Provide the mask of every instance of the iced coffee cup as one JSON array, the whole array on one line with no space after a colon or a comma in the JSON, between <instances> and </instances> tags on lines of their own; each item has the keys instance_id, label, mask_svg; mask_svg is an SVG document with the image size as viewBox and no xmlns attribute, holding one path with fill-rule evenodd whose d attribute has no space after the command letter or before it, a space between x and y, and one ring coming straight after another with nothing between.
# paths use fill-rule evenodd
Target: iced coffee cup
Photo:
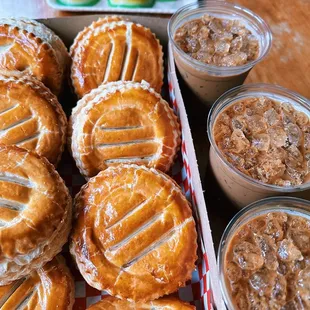
<instances>
[{"instance_id":1,"label":"iced coffee cup","mask_svg":"<svg viewBox=\"0 0 310 310\"><path fill-rule=\"evenodd\" d=\"M219 184L230 200L237 206L241 208L255 201L269 196L286 195L310 199L310 105L307 99L282 87L268 84L250 84L237 87L227 92L218 99L211 109L208 118L208 136L211 144L210 151L210 163L215 176Z\"/></svg>"},{"instance_id":2,"label":"iced coffee cup","mask_svg":"<svg viewBox=\"0 0 310 310\"><path fill-rule=\"evenodd\" d=\"M218 255L219 272L222 294L228 310L259 309L279 309L283 310L296 309L310 309L310 202L305 200L287 197L275 197L261 200L250 205L238 213L231 221L225 230L221 240Z\"/></svg>"},{"instance_id":3,"label":"iced coffee cup","mask_svg":"<svg viewBox=\"0 0 310 310\"><path fill-rule=\"evenodd\" d=\"M226 91L243 83L250 70L268 54L271 46L272 35L268 25L258 16L246 8L221 1L202 1L187 5L178 10L171 18L168 27L169 40L171 42L177 67L185 82L201 101L210 107L215 100Z\"/></svg>"}]
</instances>

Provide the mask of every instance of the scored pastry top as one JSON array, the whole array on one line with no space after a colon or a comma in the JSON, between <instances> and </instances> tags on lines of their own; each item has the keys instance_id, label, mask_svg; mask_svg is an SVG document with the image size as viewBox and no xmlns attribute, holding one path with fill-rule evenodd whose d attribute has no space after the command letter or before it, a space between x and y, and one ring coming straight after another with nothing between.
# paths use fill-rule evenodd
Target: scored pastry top
<instances>
[{"instance_id":1,"label":"scored pastry top","mask_svg":"<svg viewBox=\"0 0 310 310\"><path fill-rule=\"evenodd\" d=\"M35 78L30 76L25 76L17 72L0 71L0 144L15 145L37 153L38 155L46 157L52 164L57 164L63 151L66 138L67 122L66 116L56 97L52 94L48 88Z\"/></svg>"},{"instance_id":2,"label":"scored pastry top","mask_svg":"<svg viewBox=\"0 0 310 310\"><path fill-rule=\"evenodd\" d=\"M121 163L134 163L156 168L165 172L170 169L180 144L180 130L177 118L168 104L160 95L150 88L148 83L139 83L118 81L102 85L81 99L73 110L69 128L69 137L73 136L70 142L73 156L82 174L88 178L109 167Z\"/></svg>"},{"instance_id":3,"label":"scored pastry top","mask_svg":"<svg viewBox=\"0 0 310 310\"><path fill-rule=\"evenodd\" d=\"M101 19L92 23L89 27L85 28L76 38L70 50L72 59L71 78L73 86L78 97L82 97L93 89L98 87L100 84L120 80L129 80L137 82L144 80L148 82L156 91L160 92L163 81L163 56L162 47L156 37L149 28L143 27L142 25L123 20L115 16Z\"/></svg>"},{"instance_id":4,"label":"scored pastry top","mask_svg":"<svg viewBox=\"0 0 310 310\"><path fill-rule=\"evenodd\" d=\"M155 299L175 291L189 279L195 266L197 246L195 224L189 204L178 185L169 177L161 172L141 166L124 164L106 169L93 178L82 188L75 201L75 221L71 237L70 250L84 279L92 286L101 290L105 290L114 296L121 298L140 302Z\"/></svg>"},{"instance_id":5,"label":"scored pastry top","mask_svg":"<svg viewBox=\"0 0 310 310\"><path fill-rule=\"evenodd\" d=\"M57 254L66 240L70 228L71 214L71 198L67 188L52 164L45 159L18 147L0 145L0 285L6 284L25 275L29 270L41 267L44 262L52 258L50 253Z\"/></svg>"},{"instance_id":6,"label":"scored pastry top","mask_svg":"<svg viewBox=\"0 0 310 310\"><path fill-rule=\"evenodd\" d=\"M60 256L56 256L51 262L49 262L42 267L23 278L19 280L15 281L8 285L0 286L0 304L1 310L24 309L50 310L54 309L63 310L71 310L74 302L74 282L71 274L65 263L64 259Z\"/></svg>"},{"instance_id":7,"label":"scored pastry top","mask_svg":"<svg viewBox=\"0 0 310 310\"><path fill-rule=\"evenodd\" d=\"M109 296L87 308L89 310L155 310L153 309L163 310L167 309L172 310L194 310L197 308L189 304L174 297L169 296L165 297L155 300L147 302L139 303L133 303L126 300L122 300L111 296Z\"/></svg>"},{"instance_id":8,"label":"scored pastry top","mask_svg":"<svg viewBox=\"0 0 310 310\"><path fill-rule=\"evenodd\" d=\"M24 18L0 18L0 69L9 70L17 70L34 76L45 84L54 94L58 95L61 89L62 83L67 65L69 61L69 56L66 47L60 38L51 30L37 21Z\"/></svg>"}]
</instances>

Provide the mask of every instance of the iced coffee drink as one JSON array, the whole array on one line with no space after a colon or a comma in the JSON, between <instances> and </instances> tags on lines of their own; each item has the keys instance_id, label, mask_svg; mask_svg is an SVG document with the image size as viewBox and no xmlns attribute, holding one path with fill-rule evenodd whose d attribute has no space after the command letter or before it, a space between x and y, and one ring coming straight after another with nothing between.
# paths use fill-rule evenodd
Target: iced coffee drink
<instances>
[{"instance_id":1,"label":"iced coffee drink","mask_svg":"<svg viewBox=\"0 0 310 310\"><path fill-rule=\"evenodd\" d=\"M175 59L178 69L184 80L193 91L201 100L209 106L222 94L226 91L234 87L243 83L250 69L268 53L271 43L271 33L266 23L253 13L244 8L224 2L210 1L203 3L198 3L189 5L182 8L171 18L168 28L170 40L171 40Z\"/></svg>"},{"instance_id":2,"label":"iced coffee drink","mask_svg":"<svg viewBox=\"0 0 310 310\"><path fill-rule=\"evenodd\" d=\"M219 255L222 286L228 309L266 309L275 310L280 309L284 310L293 309L310 309L310 217L309 209L310 205L308 201L271 199L266 202L258 202L240 215L237 215L233 222L225 233L222 240L224 244Z\"/></svg>"},{"instance_id":3,"label":"iced coffee drink","mask_svg":"<svg viewBox=\"0 0 310 310\"><path fill-rule=\"evenodd\" d=\"M256 200L269 196L280 194L290 193L309 195L309 191L302 191L310 188L310 128L309 107L306 99L290 93L288 90L269 85L255 85L253 86L244 86L221 99L216 103L216 107L210 113L209 135L212 146L210 150L210 160L213 171L218 181L226 193L237 206L242 207Z\"/></svg>"}]
</instances>

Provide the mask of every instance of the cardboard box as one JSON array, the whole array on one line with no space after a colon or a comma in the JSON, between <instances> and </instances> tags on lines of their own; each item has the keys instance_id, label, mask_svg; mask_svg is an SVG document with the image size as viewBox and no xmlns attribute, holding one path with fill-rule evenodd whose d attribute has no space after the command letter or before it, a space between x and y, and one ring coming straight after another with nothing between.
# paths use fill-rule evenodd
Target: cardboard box
<instances>
[{"instance_id":1,"label":"cardboard box","mask_svg":"<svg viewBox=\"0 0 310 310\"><path fill-rule=\"evenodd\" d=\"M192 205L199 237L199 248L197 270L192 274L192 279L185 288L181 288L178 293L183 300L189 301L196 305L197 309L225 309L221 296L215 255L209 223L208 216L203 193L191 131L177 78L171 46L169 47L167 31L168 18L163 18L125 15L131 20L150 28L154 32L161 42L164 47L165 57L165 62L167 69L166 77L168 77L168 83L165 79L165 85L163 89L163 96L167 98L169 89L170 100L176 113L179 117L182 129L182 144L180 153L177 161L172 169L172 176L179 184ZM100 17L100 15L93 15L91 16L82 16L46 19L40 21L53 30L62 38L68 47L72 44L73 40L77 33L92 22ZM91 304L99 300L105 294L88 286L83 279L71 264L71 269L75 277L76 285L76 300L74 309L84 309ZM80 187L85 181L79 174L72 159L69 154L65 154L59 167L58 170L63 177L70 188L73 195L79 191ZM75 97L67 95L60 99L65 111L70 114L72 108L76 103ZM70 256L65 252L65 256Z\"/></svg>"}]
</instances>

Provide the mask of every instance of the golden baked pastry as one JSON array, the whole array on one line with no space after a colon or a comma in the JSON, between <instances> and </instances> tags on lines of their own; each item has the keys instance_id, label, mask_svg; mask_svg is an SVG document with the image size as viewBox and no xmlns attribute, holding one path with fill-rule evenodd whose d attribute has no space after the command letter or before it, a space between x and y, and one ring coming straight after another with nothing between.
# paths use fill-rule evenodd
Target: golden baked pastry
<instances>
[{"instance_id":1,"label":"golden baked pastry","mask_svg":"<svg viewBox=\"0 0 310 310\"><path fill-rule=\"evenodd\" d=\"M71 78L73 86L78 97L82 97L98 86L103 83L120 80L129 80L139 82L143 80L147 81L156 91L160 92L163 81L163 58L162 47L157 39L150 29L114 16L112 17L104 18L94 22L88 27L78 34L70 50L72 59Z\"/></svg>"},{"instance_id":2,"label":"golden baked pastry","mask_svg":"<svg viewBox=\"0 0 310 310\"><path fill-rule=\"evenodd\" d=\"M60 92L61 86L69 60L69 56L66 47L60 38L51 30L42 24L33 20L22 18L0 18L0 69L13 70L21 71L27 74L33 75L51 89L51 91L57 95Z\"/></svg>"},{"instance_id":3,"label":"golden baked pastry","mask_svg":"<svg viewBox=\"0 0 310 310\"><path fill-rule=\"evenodd\" d=\"M50 262L49 262L42 267L23 278L5 286L0 286L0 304L1 310L25 309L30 310L71 310L74 302L74 282L69 270L65 264L64 260L61 256L57 256Z\"/></svg>"},{"instance_id":4,"label":"golden baked pastry","mask_svg":"<svg viewBox=\"0 0 310 310\"><path fill-rule=\"evenodd\" d=\"M191 278L191 274L195 266L197 246L195 224L189 204L178 185L169 177L160 171L142 166L122 164L102 171L82 188L75 201L75 221L71 235L70 250L82 275L89 285L100 290L106 290L110 295L131 301L140 302L156 299L162 296L176 291L179 287L184 286L186 281Z\"/></svg>"},{"instance_id":5,"label":"golden baked pastry","mask_svg":"<svg viewBox=\"0 0 310 310\"><path fill-rule=\"evenodd\" d=\"M0 146L0 285L4 285L28 275L32 271L41 267L58 253L66 241L71 227L72 209L71 198L67 188L52 164L46 159L28 151L14 146Z\"/></svg>"},{"instance_id":6,"label":"golden baked pastry","mask_svg":"<svg viewBox=\"0 0 310 310\"><path fill-rule=\"evenodd\" d=\"M39 81L36 78L6 71L7 72L0 72L0 143L8 145L13 144L26 149L37 153L38 155L46 157L51 163L56 164L59 160L63 151L66 138L67 122L66 116L56 97Z\"/></svg>"},{"instance_id":7,"label":"golden baked pastry","mask_svg":"<svg viewBox=\"0 0 310 310\"><path fill-rule=\"evenodd\" d=\"M170 169L180 144L180 132L177 118L165 100L145 83L139 83L119 81L102 85L81 99L73 110L69 130L70 142L73 156L80 171L85 177L91 177L110 166L116 165L120 163L134 163L156 168L165 172Z\"/></svg>"},{"instance_id":8,"label":"golden baked pastry","mask_svg":"<svg viewBox=\"0 0 310 310\"><path fill-rule=\"evenodd\" d=\"M152 301L140 303L135 303L115 298L116 297L109 296L87 308L89 310L152 310L156 309L171 310L194 310L197 308L189 304L174 297L165 297Z\"/></svg>"}]
</instances>

